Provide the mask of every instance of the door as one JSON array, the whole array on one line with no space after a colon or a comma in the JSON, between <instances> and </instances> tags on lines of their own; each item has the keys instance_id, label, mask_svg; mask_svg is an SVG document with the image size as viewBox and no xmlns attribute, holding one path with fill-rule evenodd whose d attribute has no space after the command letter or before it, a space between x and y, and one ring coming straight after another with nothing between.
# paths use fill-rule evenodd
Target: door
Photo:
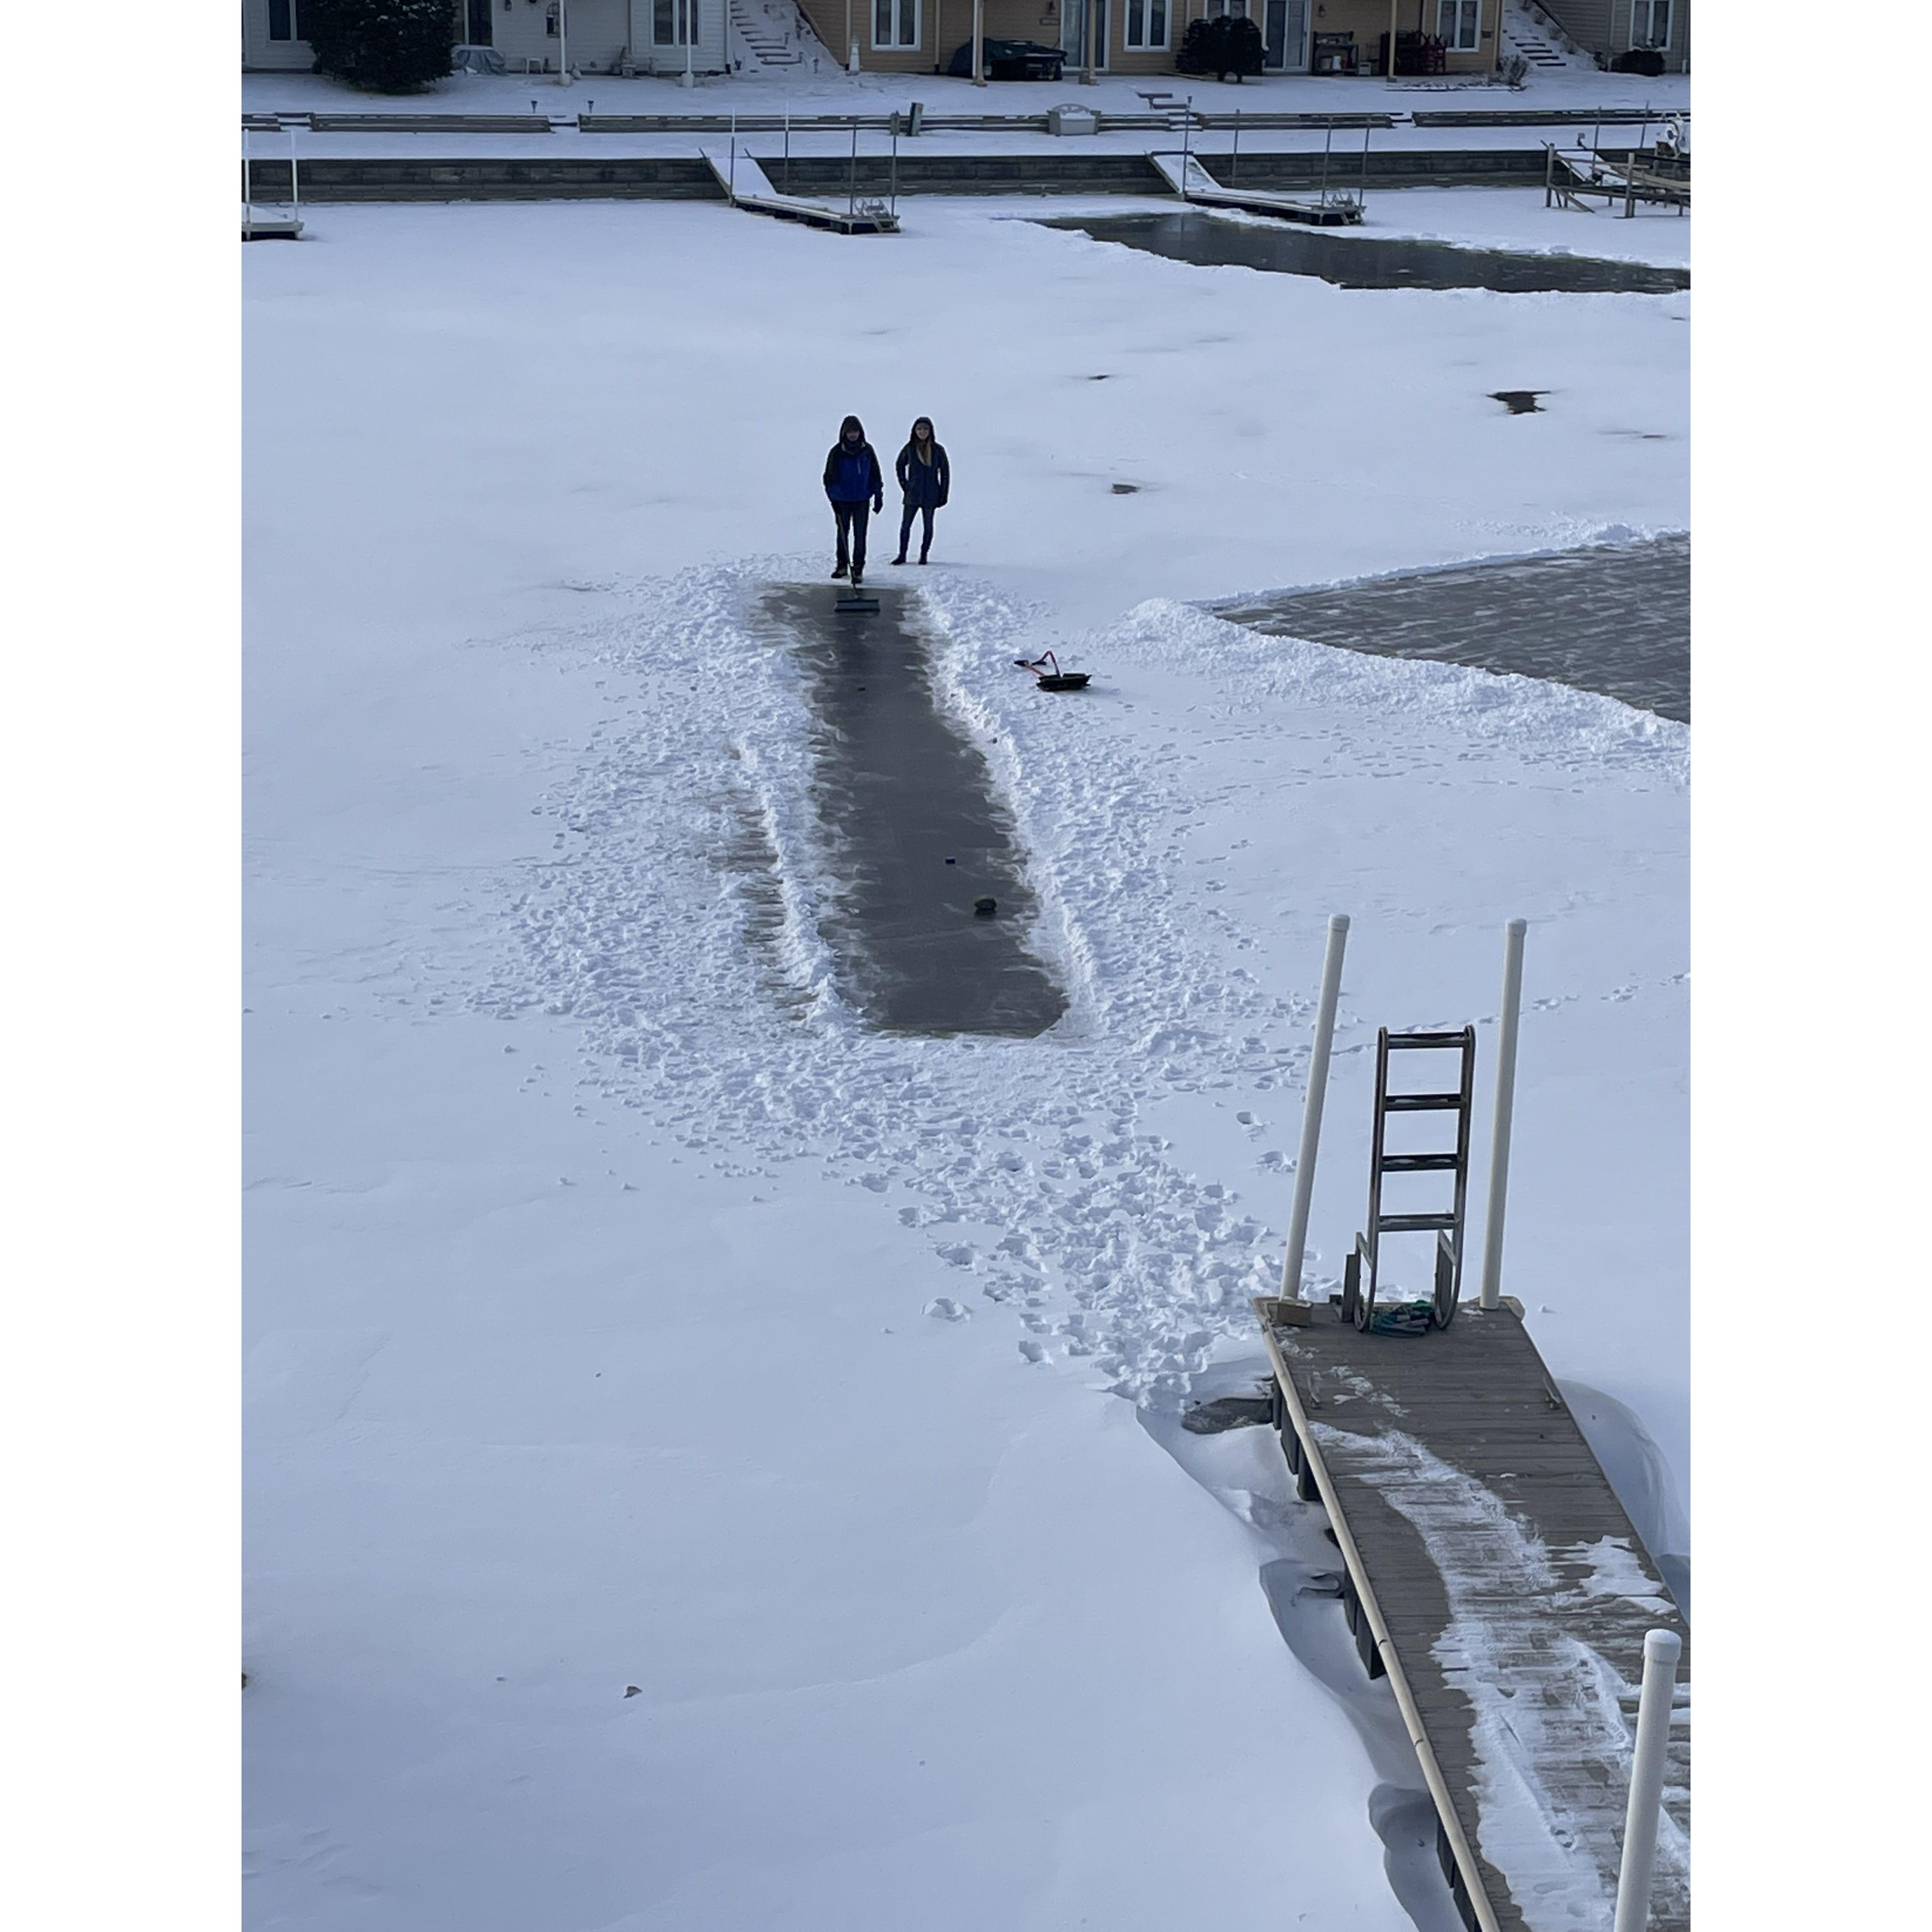
<instances>
[{"instance_id":1,"label":"door","mask_svg":"<svg viewBox=\"0 0 1932 1932\"><path fill-rule=\"evenodd\" d=\"M492 0L466 0L465 34L466 44L472 46L487 46L493 44Z\"/></svg>"},{"instance_id":2,"label":"door","mask_svg":"<svg viewBox=\"0 0 1932 1932\"><path fill-rule=\"evenodd\" d=\"M1090 10L1095 27L1095 56L1094 64L1096 72L1106 70L1108 46L1108 14L1110 0L1063 0L1061 46L1066 56L1065 69L1070 74L1084 69L1086 63L1086 38Z\"/></svg>"},{"instance_id":3,"label":"door","mask_svg":"<svg viewBox=\"0 0 1932 1932\"><path fill-rule=\"evenodd\" d=\"M1263 27L1264 68L1270 71L1305 72L1307 68L1308 0L1264 0Z\"/></svg>"},{"instance_id":4,"label":"door","mask_svg":"<svg viewBox=\"0 0 1932 1932\"><path fill-rule=\"evenodd\" d=\"M701 28L698 0L653 0L652 14L652 37L653 46L662 47L692 47L694 50L700 42Z\"/></svg>"}]
</instances>

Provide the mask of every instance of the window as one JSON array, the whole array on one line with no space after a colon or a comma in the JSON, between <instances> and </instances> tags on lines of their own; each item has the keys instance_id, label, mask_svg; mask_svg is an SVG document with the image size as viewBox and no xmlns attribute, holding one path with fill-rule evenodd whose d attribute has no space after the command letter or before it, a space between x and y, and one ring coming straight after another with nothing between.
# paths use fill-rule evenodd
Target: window
<instances>
[{"instance_id":1,"label":"window","mask_svg":"<svg viewBox=\"0 0 1932 1932\"><path fill-rule=\"evenodd\" d=\"M654 45L663 46L696 46L702 34L698 0L653 0L652 38Z\"/></svg>"},{"instance_id":2,"label":"window","mask_svg":"<svg viewBox=\"0 0 1932 1932\"><path fill-rule=\"evenodd\" d=\"M920 44L920 0L874 0L872 40L874 49L916 48Z\"/></svg>"},{"instance_id":3,"label":"window","mask_svg":"<svg viewBox=\"0 0 1932 1932\"><path fill-rule=\"evenodd\" d=\"M271 42L290 42L298 38L294 17L295 0L268 0L268 34Z\"/></svg>"},{"instance_id":4,"label":"window","mask_svg":"<svg viewBox=\"0 0 1932 1932\"><path fill-rule=\"evenodd\" d=\"M1126 46L1132 50L1166 50L1168 44L1168 0L1126 0Z\"/></svg>"},{"instance_id":5,"label":"window","mask_svg":"<svg viewBox=\"0 0 1932 1932\"><path fill-rule=\"evenodd\" d=\"M1634 0L1633 9L1631 44L1635 47L1667 49L1670 40L1671 21L1671 0Z\"/></svg>"},{"instance_id":6,"label":"window","mask_svg":"<svg viewBox=\"0 0 1932 1932\"><path fill-rule=\"evenodd\" d=\"M1210 20L1225 16L1236 19L1246 19L1249 14L1248 0L1205 0L1203 17ZM1164 40L1154 44L1166 44Z\"/></svg>"},{"instance_id":7,"label":"window","mask_svg":"<svg viewBox=\"0 0 1932 1932\"><path fill-rule=\"evenodd\" d=\"M1478 50L1480 41L1480 0L1438 0L1438 34L1448 50L1466 52Z\"/></svg>"}]
</instances>

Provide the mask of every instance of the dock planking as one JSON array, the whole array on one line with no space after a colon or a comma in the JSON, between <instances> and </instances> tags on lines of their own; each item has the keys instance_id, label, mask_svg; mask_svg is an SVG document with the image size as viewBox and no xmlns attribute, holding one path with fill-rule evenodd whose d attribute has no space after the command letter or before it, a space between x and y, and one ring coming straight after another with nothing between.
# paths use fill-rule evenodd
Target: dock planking
<instances>
[{"instance_id":1,"label":"dock planking","mask_svg":"<svg viewBox=\"0 0 1932 1932\"><path fill-rule=\"evenodd\" d=\"M1347 1567L1343 1602L1366 1665L1390 1676L1439 1815L1438 1844L1466 1924L1483 1932L1550 1932L1610 1924L1615 1902L1646 1631L1668 1628L1683 1641L1650 1932L1688 1932L1689 1630L1513 1306L1485 1312L1466 1303L1450 1328L1415 1336L1360 1334L1333 1308L1256 1302L1276 1376L1283 1447L1303 1496L1323 1502Z\"/></svg>"}]
</instances>

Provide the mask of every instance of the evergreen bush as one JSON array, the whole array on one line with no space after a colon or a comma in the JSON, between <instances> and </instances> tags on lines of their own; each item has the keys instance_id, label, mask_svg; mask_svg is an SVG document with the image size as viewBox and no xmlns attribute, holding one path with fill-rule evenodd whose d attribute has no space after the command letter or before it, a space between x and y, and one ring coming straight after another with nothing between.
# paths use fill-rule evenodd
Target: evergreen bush
<instances>
[{"instance_id":1,"label":"evergreen bush","mask_svg":"<svg viewBox=\"0 0 1932 1932\"><path fill-rule=\"evenodd\" d=\"M1179 72L1214 75L1222 80L1232 74L1238 82L1244 74L1262 73L1264 45L1259 27L1252 20L1225 16L1195 20L1187 26L1175 65Z\"/></svg>"},{"instance_id":2,"label":"evergreen bush","mask_svg":"<svg viewBox=\"0 0 1932 1932\"><path fill-rule=\"evenodd\" d=\"M316 69L359 88L392 94L416 92L451 73L453 11L448 0L304 0L300 14L303 34L316 56Z\"/></svg>"}]
</instances>

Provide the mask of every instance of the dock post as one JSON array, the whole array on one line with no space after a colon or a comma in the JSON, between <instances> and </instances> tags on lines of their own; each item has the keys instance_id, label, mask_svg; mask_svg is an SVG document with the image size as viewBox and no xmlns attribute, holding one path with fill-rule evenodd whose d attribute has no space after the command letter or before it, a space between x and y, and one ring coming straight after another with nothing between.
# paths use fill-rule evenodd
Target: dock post
<instances>
[{"instance_id":1,"label":"dock post","mask_svg":"<svg viewBox=\"0 0 1932 1932\"><path fill-rule=\"evenodd\" d=\"M1614 1923L1614 1932L1647 1932L1666 1753L1677 1662L1681 1654L1681 1639L1669 1630L1655 1629L1647 1632L1644 1642L1644 1667Z\"/></svg>"},{"instance_id":2,"label":"dock post","mask_svg":"<svg viewBox=\"0 0 1932 1932\"><path fill-rule=\"evenodd\" d=\"M1521 997L1523 950L1527 921L1519 917L1508 922L1498 1037L1496 1093L1479 1306L1492 1312L1498 1306L1503 1238Z\"/></svg>"},{"instance_id":3,"label":"dock post","mask_svg":"<svg viewBox=\"0 0 1932 1932\"><path fill-rule=\"evenodd\" d=\"M1330 919L1297 1170L1291 1221L1280 1291L1282 1300L1298 1300L1320 1131L1346 936L1350 922L1348 914L1336 914Z\"/></svg>"}]
</instances>

